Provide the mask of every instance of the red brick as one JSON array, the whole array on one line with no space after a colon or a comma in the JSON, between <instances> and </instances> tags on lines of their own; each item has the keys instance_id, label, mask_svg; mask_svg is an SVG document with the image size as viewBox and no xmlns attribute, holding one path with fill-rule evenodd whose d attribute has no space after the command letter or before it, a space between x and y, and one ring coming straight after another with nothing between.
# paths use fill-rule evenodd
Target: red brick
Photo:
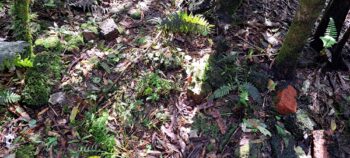
<instances>
[{"instance_id":1,"label":"red brick","mask_svg":"<svg viewBox=\"0 0 350 158\"><path fill-rule=\"evenodd\" d=\"M293 88L290 84L288 87L278 92L276 106L277 112L283 115L287 115L289 114L296 113L297 109L297 102L296 98L297 96L297 92L294 87Z\"/></svg>"}]
</instances>

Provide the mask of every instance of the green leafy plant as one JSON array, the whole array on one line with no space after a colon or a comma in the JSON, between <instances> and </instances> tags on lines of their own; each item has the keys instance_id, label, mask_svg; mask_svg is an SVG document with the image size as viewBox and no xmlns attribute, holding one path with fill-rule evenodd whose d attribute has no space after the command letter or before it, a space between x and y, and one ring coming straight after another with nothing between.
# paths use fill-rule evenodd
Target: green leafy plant
<instances>
[{"instance_id":1,"label":"green leafy plant","mask_svg":"<svg viewBox=\"0 0 350 158\"><path fill-rule=\"evenodd\" d=\"M180 33L186 33L199 34L204 36L208 35L213 27L202 15L196 15L188 14L188 13L184 11L180 11L178 12L170 15L165 18L161 21L160 26L163 30L167 32Z\"/></svg>"},{"instance_id":2,"label":"green leafy plant","mask_svg":"<svg viewBox=\"0 0 350 158\"><path fill-rule=\"evenodd\" d=\"M27 68L33 67L33 63L31 59L29 58L25 58L23 59L19 56L18 55L16 59L15 57L14 63L16 67Z\"/></svg>"},{"instance_id":3,"label":"green leafy plant","mask_svg":"<svg viewBox=\"0 0 350 158\"><path fill-rule=\"evenodd\" d=\"M58 143L58 138L54 136L52 137L48 137L45 143L45 145L47 149L48 150L53 147L57 145Z\"/></svg>"},{"instance_id":4,"label":"green leafy plant","mask_svg":"<svg viewBox=\"0 0 350 158\"><path fill-rule=\"evenodd\" d=\"M321 41L322 40L324 48L330 48L335 44L337 43L336 39L338 34L336 28L335 22L334 22L333 18L330 18L330 20L328 24L328 26L324 35L325 36L320 37Z\"/></svg>"},{"instance_id":5,"label":"green leafy plant","mask_svg":"<svg viewBox=\"0 0 350 158\"><path fill-rule=\"evenodd\" d=\"M271 132L267 129L267 125L259 120L257 119L243 119L243 123L242 121L241 126L243 132L259 132L266 136L272 136Z\"/></svg>"},{"instance_id":6,"label":"green leafy plant","mask_svg":"<svg viewBox=\"0 0 350 158\"><path fill-rule=\"evenodd\" d=\"M115 153L116 147L115 149L116 144L115 140L113 136L114 135L109 134L109 131L107 127L108 119L109 116L108 113L104 112L101 116L97 117L96 115L92 114L90 115L89 119L86 124L86 125L89 130L89 132L93 137L95 141L99 146L107 155Z\"/></svg>"},{"instance_id":7,"label":"green leafy plant","mask_svg":"<svg viewBox=\"0 0 350 158\"><path fill-rule=\"evenodd\" d=\"M246 108L248 106L249 98L249 94L247 90L243 88L240 89L239 98L239 103L245 106Z\"/></svg>"},{"instance_id":8,"label":"green leafy plant","mask_svg":"<svg viewBox=\"0 0 350 158\"><path fill-rule=\"evenodd\" d=\"M157 101L160 99L160 95L165 95L169 93L173 88L173 85L171 81L161 78L158 74L154 73L150 73L141 78L136 87L137 93L139 97L146 97L146 100Z\"/></svg>"},{"instance_id":9,"label":"green leafy plant","mask_svg":"<svg viewBox=\"0 0 350 158\"><path fill-rule=\"evenodd\" d=\"M233 90L236 88L237 87L235 87L230 84L226 85L221 86L219 89L218 89L214 91L214 92L209 98L209 99L213 100L211 99L216 99L221 98L227 95Z\"/></svg>"},{"instance_id":10,"label":"green leafy plant","mask_svg":"<svg viewBox=\"0 0 350 158\"><path fill-rule=\"evenodd\" d=\"M17 94L7 90L0 90L0 105L4 105L11 104L15 103L19 101L21 97Z\"/></svg>"},{"instance_id":11,"label":"green leafy plant","mask_svg":"<svg viewBox=\"0 0 350 158\"><path fill-rule=\"evenodd\" d=\"M248 82L249 83L246 83L241 87L242 91L246 91L247 92L247 96L248 94L254 101L258 103L262 103L262 99L259 91L254 85Z\"/></svg>"}]
</instances>

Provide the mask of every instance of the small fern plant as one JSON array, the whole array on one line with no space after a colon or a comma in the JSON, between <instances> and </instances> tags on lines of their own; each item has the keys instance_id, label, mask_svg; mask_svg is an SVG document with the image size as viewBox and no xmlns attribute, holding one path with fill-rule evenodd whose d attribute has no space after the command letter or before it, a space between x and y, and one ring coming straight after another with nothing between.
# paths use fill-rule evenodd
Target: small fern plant
<instances>
[{"instance_id":1,"label":"small fern plant","mask_svg":"<svg viewBox=\"0 0 350 158\"><path fill-rule=\"evenodd\" d=\"M187 33L203 35L204 36L208 35L211 31L213 27L202 15L198 15L188 14L187 12L183 11L179 11L168 16L162 20L161 20L160 24L160 28L166 32L180 33L184 33L187 34Z\"/></svg>"},{"instance_id":2,"label":"small fern plant","mask_svg":"<svg viewBox=\"0 0 350 158\"><path fill-rule=\"evenodd\" d=\"M338 42L336 41L338 33L337 32L335 23L333 17L332 19L331 17L329 22L325 33L324 36L320 37L321 41L322 39L323 45L325 49L330 48L335 44Z\"/></svg>"},{"instance_id":3,"label":"small fern plant","mask_svg":"<svg viewBox=\"0 0 350 158\"><path fill-rule=\"evenodd\" d=\"M0 90L0 105L6 105L15 103L19 101L21 97L17 94L7 90Z\"/></svg>"},{"instance_id":4,"label":"small fern plant","mask_svg":"<svg viewBox=\"0 0 350 158\"><path fill-rule=\"evenodd\" d=\"M227 95L237 87L230 85L232 84L226 84L228 85L224 85L222 86L218 89L214 91L212 95L207 99L211 100L218 99L223 97Z\"/></svg>"}]
</instances>

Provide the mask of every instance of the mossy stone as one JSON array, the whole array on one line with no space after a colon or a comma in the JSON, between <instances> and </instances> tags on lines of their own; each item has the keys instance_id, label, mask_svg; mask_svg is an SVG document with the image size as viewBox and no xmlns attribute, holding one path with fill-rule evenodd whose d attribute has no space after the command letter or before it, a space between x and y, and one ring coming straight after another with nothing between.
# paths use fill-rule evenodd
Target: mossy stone
<instances>
[{"instance_id":1,"label":"mossy stone","mask_svg":"<svg viewBox=\"0 0 350 158\"><path fill-rule=\"evenodd\" d=\"M38 46L42 46L47 49L54 49L59 48L61 43L60 42L60 38L59 40L58 36L50 36L46 38L40 38L35 41L35 45Z\"/></svg>"}]
</instances>

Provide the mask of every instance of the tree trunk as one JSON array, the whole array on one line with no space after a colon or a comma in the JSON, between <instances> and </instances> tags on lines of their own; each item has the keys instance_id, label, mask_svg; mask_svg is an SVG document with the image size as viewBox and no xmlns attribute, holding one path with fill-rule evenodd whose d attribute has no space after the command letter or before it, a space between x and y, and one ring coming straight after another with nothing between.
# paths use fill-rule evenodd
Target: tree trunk
<instances>
[{"instance_id":1,"label":"tree trunk","mask_svg":"<svg viewBox=\"0 0 350 158\"><path fill-rule=\"evenodd\" d=\"M275 76L280 79L290 79L294 78L295 71L298 58L308 38L311 34L314 24L321 12L325 3L325 0L301 0L300 5L297 12L292 24L290 27L285 40L283 44L275 61L274 67L276 72Z\"/></svg>"},{"instance_id":2,"label":"tree trunk","mask_svg":"<svg viewBox=\"0 0 350 158\"><path fill-rule=\"evenodd\" d=\"M338 33L338 37L341 31L344 21L348 13L350 6L350 1L348 0L332 0L328 5L320 23L316 31L315 30L314 39L312 43L311 41L311 46L318 52L320 52L323 48L323 44L320 38L322 36L323 36L326 31L329 22L330 16L334 19L336 27Z\"/></svg>"},{"instance_id":3,"label":"tree trunk","mask_svg":"<svg viewBox=\"0 0 350 158\"><path fill-rule=\"evenodd\" d=\"M19 40L27 42L30 45L26 53L23 53L22 59L23 58L31 57L33 54L32 42L32 38L30 28L30 4L30 0L14 0L14 21L13 19L14 25L14 34L16 39Z\"/></svg>"},{"instance_id":4,"label":"tree trunk","mask_svg":"<svg viewBox=\"0 0 350 158\"><path fill-rule=\"evenodd\" d=\"M342 51L346 43L349 39L350 35L350 28L348 28L346 32L343 34L342 39L338 41L338 42L334 47L332 50L332 61L330 65L332 69L338 69L348 71L350 68L345 62L342 56Z\"/></svg>"}]
</instances>

